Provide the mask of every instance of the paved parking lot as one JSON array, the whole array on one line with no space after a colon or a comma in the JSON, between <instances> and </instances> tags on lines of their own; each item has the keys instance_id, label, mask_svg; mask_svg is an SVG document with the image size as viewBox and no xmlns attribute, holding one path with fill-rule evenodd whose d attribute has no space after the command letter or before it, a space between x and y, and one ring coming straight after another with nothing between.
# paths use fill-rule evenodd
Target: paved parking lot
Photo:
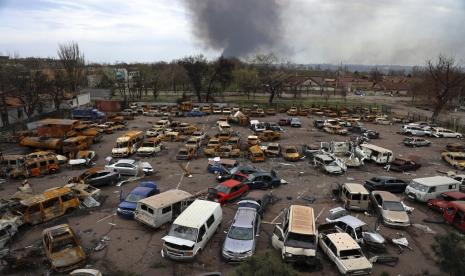
<instances>
[{"instance_id":1,"label":"paved parking lot","mask_svg":"<svg viewBox=\"0 0 465 276\"><path fill-rule=\"evenodd\" d=\"M13 248L18 250L40 242L42 229L61 223L68 223L77 231L90 255L88 262L91 266L99 269L107 275L123 275L131 273L146 275L193 275L207 271L216 271L229 272L235 267L220 260L220 250L227 228L237 208L234 203L223 206L223 221L221 231L210 241L208 246L193 263L177 263L162 258L160 253L162 242L161 237L167 233L169 225L156 231L136 221L122 219L114 214L119 201L120 187L102 187L103 198L102 206L92 210L80 210L46 223L31 227L23 227L14 240ZM423 164L419 170L411 174L404 174L385 171L382 166L371 164L355 169L349 169L346 174L339 176L329 176L315 169L305 160L293 163L286 162L281 158L268 160L264 163L253 164L258 168L264 170L273 169L289 183L273 190L274 194L282 200L269 207L263 218L264 222L273 221L280 213L282 209L292 204L309 205L315 209L315 214L321 214L316 222L323 223L329 210L340 205L331 196L331 190L335 184L349 181L363 183L366 179L380 175L388 175L397 176L407 180L412 178L438 175L438 170L446 171L451 169L440 159L440 153L446 144L457 140L431 138L433 145L426 148L407 148L402 143L403 136L396 133L401 125L380 126L367 123L367 127L380 132L382 139L372 140L372 143L392 150L396 156L414 158ZM175 154L182 143L166 143L167 150L155 157L147 158L157 173L145 179L157 181L161 191L177 188L193 193L201 191L216 185L215 176L206 172L207 159L201 156L189 162L180 162L175 159ZM388 246L388 254L401 257L397 266L374 265L374 276L386 271L392 275L417 275L421 273L440 274L434 261L431 246L434 235L425 233L421 230L411 227L405 231L380 226L378 231L387 237L397 237L400 233L407 238L413 250L404 250L399 256L399 250L392 245ZM286 128L280 141L281 145L297 145L300 150L301 145L326 141L342 141L349 138L341 136L330 135L313 128L313 116L305 118L301 117L303 127L299 129ZM58 174L29 179L35 193L46 189L65 184L69 178L80 174L83 170L71 170L64 168ZM116 139L122 132L105 135L102 142L92 147L98 154L98 165L105 165L105 156L109 156ZM179 118L180 121L195 123L212 137L216 132L215 122L218 117L214 115L200 118ZM411 218L413 223L425 224L422 219L440 217L422 205L405 199L406 204L415 208ZM258 243L258 254L268 249L272 250L270 239L274 225L263 223ZM145 129L151 126L158 118L140 116L128 123L129 129ZM337 268L320 255L324 270L313 273L317 275L338 275ZM19 181L11 181L1 185L0 197L8 197L16 191ZM18 275L35 275L46 270L45 263L39 263L37 269L25 271L4 271L5 274ZM363 213L354 212L353 215L368 223L374 229L377 219ZM434 224L426 224L432 229L440 234L455 230L446 225ZM108 236L110 240L106 248L98 252L92 250L103 236ZM186 164L192 172L192 178L184 177L178 163ZM244 141L251 131L244 127L234 126ZM23 150L10 145L2 145L2 151L6 154ZM286 114L280 114L260 119L264 121L276 122ZM121 188L125 194L139 183L135 182L126 184ZM307 195L313 195L317 200L311 204L301 198ZM302 274L310 274L306 269L298 268ZM248 163L247 159L240 162Z\"/></svg>"}]
</instances>

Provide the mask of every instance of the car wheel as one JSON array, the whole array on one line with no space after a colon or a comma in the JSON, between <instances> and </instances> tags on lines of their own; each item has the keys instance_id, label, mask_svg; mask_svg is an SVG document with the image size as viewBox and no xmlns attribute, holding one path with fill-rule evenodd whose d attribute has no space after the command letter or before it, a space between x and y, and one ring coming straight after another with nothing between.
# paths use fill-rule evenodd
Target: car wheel
<instances>
[{"instance_id":1,"label":"car wheel","mask_svg":"<svg viewBox=\"0 0 465 276\"><path fill-rule=\"evenodd\" d=\"M457 135L456 138L460 139L462 137L459 135Z\"/></svg>"}]
</instances>

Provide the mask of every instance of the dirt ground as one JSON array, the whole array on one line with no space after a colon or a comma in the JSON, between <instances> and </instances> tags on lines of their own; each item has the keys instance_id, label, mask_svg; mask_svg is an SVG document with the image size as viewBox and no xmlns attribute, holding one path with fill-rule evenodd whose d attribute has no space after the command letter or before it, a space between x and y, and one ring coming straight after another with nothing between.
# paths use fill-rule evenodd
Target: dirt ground
<instances>
[{"instance_id":1,"label":"dirt ground","mask_svg":"<svg viewBox=\"0 0 465 276\"><path fill-rule=\"evenodd\" d=\"M98 268L106 275L193 275L209 271L221 271L227 274L235 267L220 260L220 251L226 230L237 208L236 204L229 204L223 207L223 218L222 229L209 242L208 246L193 263L179 263L162 258L160 252L162 244L161 237L167 233L169 225L159 230L154 230L136 221L123 219L115 215L119 199L120 187L102 187L103 199L102 206L92 210L78 210L58 219L40 225L23 227L14 239L13 248L16 254L23 254L29 246L37 247L40 243L42 230L57 224L68 223L77 231L89 255L88 263L90 267ZM253 164L258 168L264 170L274 169L283 178L290 183L272 191L281 200L271 206L265 214L263 221L268 222L276 218L282 209L292 204L309 205L315 209L315 214L322 213L317 222L323 223L329 209L340 206L331 196L331 189L335 184L348 181L362 183L367 179L379 175L393 175L407 180L412 178L438 175L437 170L451 170L440 160L440 153L446 144L457 140L431 138L433 146L425 148L407 148L401 142L404 137L396 133L400 129L401 125L383 126L366 123L367 127L379 131L382 139L372 140L374 144L393 150L396 156L417 158L423 165L419 170L411 174L387 172L380 166L369 164L357 169L349 169L347 173L341 176L329 176L315 169L305 160L290 164L282 159L269 159L264 163ZM373 276L387 271L390 275L418 275L423 274L440 275L441 273L435 263L431 247L434 235L425 233L421 230L411 227L404 231L380 226L379 231L386 237L396 237L401 234L408 239L412 250L405 250L400 254L397 247L388 246L388 254L400 257L399 263L393 267L378 264L374 265ZM183 162L193 173L192 178L183 177L174 155L181 143L167 143L167 150L158 156L145 159L150 162L156 171L155 175L145 178L157 182L161 191L177 188L191 192L197 192L216 185L215 176L206 171L207 159L201 156L189 162ZM281 145L300 145L325 141L344 141L347 137L329 135L313 128L313 116L301 117L303 127L299 129L286 128L281 140ZM46 189L65 184L69 177L79 175L84 170L71 170L63 167L58 174L35 178L29 180L35 192L40 192ZM105 165L104 157L109 155L119 133L104 136L102 142L92 147L98 155L97 165ZM427 218L441 217L425 206L405 199L406 204L415 208L411 218L413 223L425 224L422 219ZM212 136L216 133L215 123L218 116L213 115L200 118L178 118L184 122L193 122ZM270 240L274 225L263 223L258 243L257 255L268 249L273 250ZM38 275L47 272L47 265L42 261L38 261L32 269L17 271L2 270L1 275ZM336 267L319 254L324 268L316 273L304 268L299 268L300 274L329 275L339 275ZM145 129L151 126L158 118L140 116L129 122L129 129ZM11 195L16 191L19 181L10 181L1 185L0 197L5 198ZM436 224L426 224L439 234L455 230L446 225ZM363 213L352 213L370 225L371 229L375 227L376 219ZM93 249L103 236L109 236L108 247L95 253ZM4 154L20 152L25 150L9 144L0 146ZM234 126L244 140L251 131L244 127ZM287 115L279 114L275 116L262 118L263 121L276 122ZM136 186L138 182L124 184L122 188L125 194ZM316 196L316 201L312 204L300 198L307 195ZM240 162L248 163L247 159Z\"/></svg>"}]
</instances>

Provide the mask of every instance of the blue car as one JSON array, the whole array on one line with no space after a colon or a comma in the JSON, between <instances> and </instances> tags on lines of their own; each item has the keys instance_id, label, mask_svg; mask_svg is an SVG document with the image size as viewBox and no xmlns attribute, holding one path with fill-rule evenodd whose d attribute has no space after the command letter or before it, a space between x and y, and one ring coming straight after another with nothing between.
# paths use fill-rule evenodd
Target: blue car
<instances>
[{"instance_id":1,"label":"blue car","mask_svg":"<svg viewBox=\"0 0 465 276\"><path fill-rule=\"evenodd\" d=\"M201 117L206 115L207 114L201 111L195 110L193 110L186 113L187 118L188 117Z\"/></svg>"},{"instance_id":2,"label":"blue car","mask_svg":"<svg viewBox=\"0 0 465 276\"><path fill-rule=\"evenodd\" d=\"M117 214L125 218L130 219L134 219L134 213L136 209L138 201L145 198L155 195L160 193L156 183L151 181L147 181L145 182L141 182L138 187L134 188L124 199L121 192L120 199L120 203L117 209Z\"/></svg>"}]
</instances>

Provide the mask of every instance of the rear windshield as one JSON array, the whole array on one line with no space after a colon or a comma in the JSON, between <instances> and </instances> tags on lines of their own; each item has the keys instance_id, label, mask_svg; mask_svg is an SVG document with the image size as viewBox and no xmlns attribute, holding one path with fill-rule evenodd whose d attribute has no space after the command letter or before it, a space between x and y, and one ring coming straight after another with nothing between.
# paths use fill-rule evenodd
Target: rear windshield
<instances>
[{"instance_id":1,"label":"rear windshield","mask_svg":"<svg viewBox=\"0 0 465 276\"><path fill-rule=\"evenodd\" d=\"M77 245L75 241L72 237L71 237L61 240L54 241L52 245L52 253L58 252L62 251L66 249L70 249L76 247Z\"/></svg>"}]
</instances>

